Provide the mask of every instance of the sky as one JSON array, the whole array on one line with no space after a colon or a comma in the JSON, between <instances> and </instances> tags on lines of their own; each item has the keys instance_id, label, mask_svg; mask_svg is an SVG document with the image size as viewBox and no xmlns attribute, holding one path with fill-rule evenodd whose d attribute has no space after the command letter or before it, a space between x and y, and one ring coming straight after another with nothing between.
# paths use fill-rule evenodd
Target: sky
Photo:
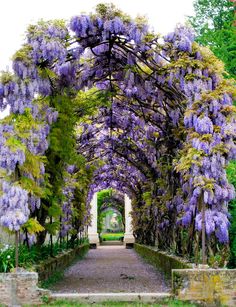
<instances>
[{"instance_id":1,"label":"sky","mask_svg":"<svg viewBox=\"0 0 236 307\"><path fill-rule=\"evenodd\" d=\"M42 19L46 20L53 19L64 19L68 20L73 16L78 15L82 12L88 13L93 11L98 3L105 2L112 2L123 11L134 17L138 15L145 15L148 19L150 24L157 33L165 34L173 30L176 24L185 22L185 17L193 14L193 0L107 0L22 0L5 0L1 2L0 21L0 37L1 41L0 48L0 71L11 67L11 58L15 52L19 49L24 41L25 32L29 24L33 24ZM0 118L4 116L0 113Z\"/></svg>"},{"instance_id":2,"label":"sky","mask_svg":"<svg viewBox=\"0 0 236 307\"><path fill-rule=\"evenodd\" d=\"M0 70L5 70L7 66L10 66L10 60L12 56L20 47L24 40L25 32L28 25L36 22L41 19L47 20L61 18L69 20L72 16L80 14L82 12L92 12L97 4L103 2L111 2L125 12L134 17L139 14L147 16L150 24L157 33L166 33L171 31L177 23L184 23L185 16L193 14L193 0L112 0L108 1L100 0L30 0L5 0L1 2L0 21L0 36L1 40L0 49Z\"/></svg>"}]
</instances>

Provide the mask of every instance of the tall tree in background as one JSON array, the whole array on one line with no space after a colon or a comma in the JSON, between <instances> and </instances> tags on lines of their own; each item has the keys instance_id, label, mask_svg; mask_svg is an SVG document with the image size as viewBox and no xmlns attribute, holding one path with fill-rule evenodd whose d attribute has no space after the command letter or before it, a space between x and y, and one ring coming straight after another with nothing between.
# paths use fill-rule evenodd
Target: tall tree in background
<instances>
[{"instance_id":1,"label":"tall tree in background","mask_svg":"<svg viewBox=\"0 0 236 307\"><path fill-rule=\"evenodd\" d=\"M225 77L230 77L236 79L236 21L235 16L236 0L197 0L194 2L195 16L189 17L189 22L196 32L197 36L196 41L200 44L209 47L217 57L223 61L225 65L225 68L228 73ZM234 268L236 267L236 199L235 199L229 203L229 211L231 215L230 240L230 254L229 267ZM236 190L236 161L232 161L228 166L227 173L229 181L233 184Z\"/></svg>"},{"instance_id":2,"label":"tall tree in background","mask_svg":"<svg viewBox=\"0 0 236 307\"><path fill-rule=\"evenodd\" d=\"M194 2L195 16L189 17L189 22L196 32L197 36L197 41L201 44L205 46L209 46L215 55L225 63L225 68L229 75L228 76L236 79L236 37L235 16L236 0L197 0Z\"/></svg>"}]
</instances>

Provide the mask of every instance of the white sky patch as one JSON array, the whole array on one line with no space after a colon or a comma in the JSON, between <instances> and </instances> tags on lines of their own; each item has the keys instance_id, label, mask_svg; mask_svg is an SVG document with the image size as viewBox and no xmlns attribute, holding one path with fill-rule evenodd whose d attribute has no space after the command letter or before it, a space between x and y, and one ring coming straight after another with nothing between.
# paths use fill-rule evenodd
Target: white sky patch
<instances>
[{"instance_id":1,"label":"white sky patch","mask_svg":"<svg viewBox=\"0 0 236 307\"><path fill-rule=\"evenodd\" d=\"M2 112L0 112L0 120L7 116L7 114L8 116L10 112L10 108L8 105L5 110Z\"/></svg>"},{"instance_id":2,"label":"white sky patch","mask_svg":"<svg viewBox=\"0 0 236 307\"><path fill-rule=\"evenodd\" d=\"M50 19L65 19L69 20L73 15L78 15L82 12L88 13L94 10L95 6L99 3L104 2L112 2L119 8L133 17L140 15L145 15L148 19L150 25L154 28L155 32L163 34L172 31L177 23L184 23L187 15L193 15L193 0L113 0L109 1L97 0L5 0L1 2L0 21L0 36L1 40L0 55L0 70L6 70L7 67L11 67L11 57L21 46L24 40L26 29L29 24L35 23L41 19L47 20Z\"/></svg>"},{"instance_id":3,"label":"white sky patch","mask_svg":"<svg viewBox=\"0 0 236 307\"><path fill-rule=\"evenodd\" d=\"M13 55L21 46L24 41L27 25L36 23L40 19L48 20L51 19L64 19L68 20L73 16L78 15L82 12L88 13L93 11L98 3L106 2L113 3L119 8L133 17L140 15L145 15L156 33L166 34L174 29L176 24L180 23L184 24L186 17L193 14L193 0L112 0L108 1L100 0L5 0L1 2L0 21L0 37L1 41L0 52L0 71L3 70L11 69L11 59ZM0 119L7 115L10 110L6 110L0 113Z\"/></svg>"}]
</instances>

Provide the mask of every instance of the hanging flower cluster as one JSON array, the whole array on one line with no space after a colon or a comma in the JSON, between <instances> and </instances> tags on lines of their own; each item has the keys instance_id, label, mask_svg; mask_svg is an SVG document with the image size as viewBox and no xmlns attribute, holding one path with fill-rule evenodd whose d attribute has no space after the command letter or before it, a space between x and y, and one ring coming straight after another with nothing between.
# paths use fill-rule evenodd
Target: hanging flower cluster
<instances>
[{"instance_id":1,"label":"hanging flower cluster","mask_svg":"<svg viewBox=\"0 0 236 307\"><path fill-rule=\"evenodd\" d=\"M11 125L4 125L4 124L0 126L0 149L1 147L0 156L0 166L1 168L6 170L9 172L13 172L15 169L17 164L22 165L25 161L25 157L24 150L19 148L14 148L14 144L11 144L11 140L13 140L14 134L14 127Z\"/></svg>"},{"instance_id":2,"label":"hanging flower cluster","mask_svg":"<svg viewBox=\"0 0 236 307\"><path fill-rule=\"evenodd\" d=\"M4 181L1 183L3 195L0 196L0 225L9 229L12 231L18 231L23 224L28 220L30 213L28 206L28 196L26 191L20 187L11 185L7 182Z\"/></svg>"}]
</instances>

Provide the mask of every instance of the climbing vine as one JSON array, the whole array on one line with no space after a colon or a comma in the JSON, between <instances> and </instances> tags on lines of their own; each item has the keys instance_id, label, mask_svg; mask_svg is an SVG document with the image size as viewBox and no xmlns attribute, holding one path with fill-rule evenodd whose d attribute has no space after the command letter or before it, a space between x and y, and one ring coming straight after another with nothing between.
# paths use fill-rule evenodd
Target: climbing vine
<instances>
[{"instance_id":1,"label":"climbing vine","mask_svg":"<svg viewBox=\"0 0 236 307\"><path fill-rule=\"evenodd\" d=\"M25 44L16 54L13 61L14 74L2 73L0 87L0 108L10 105L11 114L1 122L0 139L0 161L2 194L0 198L0 224L14 231L21 229L27 232L25 224L30 217L43 227L43 231L37 232L37 243L42 245L48 232L51 237L58 234L59 239L69 235L72 241L79 229L84 229L89 222L89 204L94 193L103 189L112 188L129 195L133 201L133 223L136 239L142 243L154 244L182 255L187 255L199 261L201 243L205 246L201 232L206 235L207 255L226 248L228 241L228 220L227 203L234 198L234 189L227 181L225 169L231 159L235 158L235 107L231 105L235 90L231 81L223 79L223 65L208 49L201 47L195 42L191 29L178 25L175 31L161 38L150 30L145 19L139 17L133 20L112 5L99 4L95 14L74 16L68 24L60 20L41 22L28 28Z\"/></svg>"}]
</instances>

